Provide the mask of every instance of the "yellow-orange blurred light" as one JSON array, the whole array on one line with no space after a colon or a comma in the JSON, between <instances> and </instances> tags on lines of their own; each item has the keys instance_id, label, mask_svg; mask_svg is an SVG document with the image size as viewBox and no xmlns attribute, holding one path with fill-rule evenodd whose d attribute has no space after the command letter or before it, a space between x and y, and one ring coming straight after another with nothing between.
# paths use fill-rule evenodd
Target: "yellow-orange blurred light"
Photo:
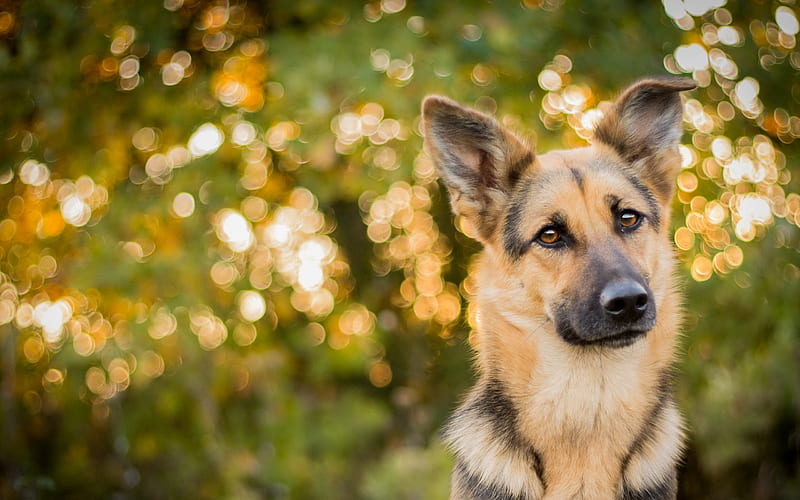
<instances>
[{"instance_id":1,"label":"yellow-orange blurred light","mask_svg":"<svg viewBox=\"0 0 800 500\"><path fill-rule=\"evenodd\" d=\"M147 350L139 358L139 366L142 373L148 377L155 378L160 376L164 373L165 365L163 357L156 352Z\"/></svg>"},{"instance_id":2,"label":"yellow-orange blurred light","mask_svg":"<svg viewBox=\"0 0 800 500\"><path fill-rule=\"evenodd\" d=\"M19 173L20 179L23 183L34 186L42 186L50 179L50 172L47 166L35 160L29 159L22 163Z\"/></svg>"},{"instance_id":3,"label":"yellow-orange blurred light","mask_svg":"<svg viewBox=\"0 0 800 500\"><path fill-rule=\"evenodd\" d=\"M251 248L255 242L255 238L249 221L238 212L230 209L224 209L217 214L218 220L216 230L218 237L230 247L234 252L244 252Z\"/></svg>"},{"instance_id":4,"label":"yellow-orange blurred light","mask_svg":"<svg viewBox=\"0 0 800 500\"><path fill-rule=\"evenodd\" d=\"M238 293L237 299L240 314L244 320L251 322L257 321L263 317L266 312L266 303L263 297L260 293L250 290L249 290Z\"/></svg>"},{"instance_id":5,"label":"yellow-orange blurred light","mask_svg":"<svg viewBox=\"0 0 800 500\"><path fill-rule=\"evenodd\" d=\"M380 388L388 386L391 382L393 376L391 368L389 364L383 361L374 362L369 371L369 380L374 386Z\"/></svg>"},{"instance_id":6,"label":"yellow-orange blurred light","mask_svg":"<svg viewBox=\"0 0 800 500\"><path fill-rule=\"evenodd\" d=\"M776 9L775 16L776 22L781 30L785 33L792 36L796 35L800 30L800 25L794 12L790 7L780 6Z\"/></svg>"},{"instance_id":7,"label":"yellow-orange blurred light","mask_svg":"<svg viewBox=\"0 0 800 500\"><path fill-rule=\"evenodd\" d=\"M26 359L30 363L37 363L41 359L45 352L45 346L41 339L38 335L33 335L27 339L23 344L23 353Z\"/></svg>"},{"instance_id":8,"label":"yellow-orange blurred light","mask_svg":"<svg viewBox=\"0 0 800 500\"><path fill-rule=\"evenodd\" d=\"M195 208L195 202L194 198L190 193L182 192L175 196L171 206L173 215L182 218L190 217L194 212Z\"/></svg>"},{"instance_id":9,"label":"yellow-orange blurred light","mask_svg":"<svg viewBox=\"0 0 800 500\"><path fill-rule=\"evenodd\" d=\"M212 154L217 151L224 141L224 135L222 131L212 123L205 123L196 130L189 139L188 146L189 151L196 157Z\"/></svg>"},{"instance_id":10,"label":"yellow-orange blurred light","mask_svg":"<svg viewBox=\"0 0 800 500\"><path fill-rule=\"evenodd\" d=\"M685 227L681 227L675 232L674 239L675 243L678 248L682 250L687 251L694 247L695 241L695 236L692 231Z\"/></svg>"},{"instance_id":11,"label":"yellow-orange blurred light","mask_svg":"<svg viewBox=\"0 0 800 500\"><path fill-rule=\"evenodd\" d=\"M711 260L704 255L697 255L694 260L691 267L691 274L694 280L700 282L708 280L711 276L713 272L713 265Z\"/></svg>"}]
</instances>

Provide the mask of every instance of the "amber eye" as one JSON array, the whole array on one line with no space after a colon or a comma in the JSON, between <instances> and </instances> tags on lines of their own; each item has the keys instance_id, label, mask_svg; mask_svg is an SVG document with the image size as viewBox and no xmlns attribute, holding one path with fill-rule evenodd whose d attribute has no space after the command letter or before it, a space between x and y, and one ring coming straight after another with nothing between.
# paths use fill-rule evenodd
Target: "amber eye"
<instances>
[{"instance_id":1,"label":"amber eye","mask_svg":"<svg viewBox=\"0 0 800 500\"><path fill-rule=\"evenodd\" d=\"M539 242L545 245L553 245L557 243L561 240L561 234L557 229L550 227L551 228L546 228L540 232L537 238L538 242Z\"/></svg>"},{"instance_id":2,"label":"amber eye","mask_svg":"<svg viewBox=\"0 0 800 500\"><path fill-rule=\"evenodd\" d=\"M638 225L640 221L641 217L638 213L632 210L625 210L620 213L618 217L620 226L623 228L632 228Z\"/></svg>"}]
</instances>

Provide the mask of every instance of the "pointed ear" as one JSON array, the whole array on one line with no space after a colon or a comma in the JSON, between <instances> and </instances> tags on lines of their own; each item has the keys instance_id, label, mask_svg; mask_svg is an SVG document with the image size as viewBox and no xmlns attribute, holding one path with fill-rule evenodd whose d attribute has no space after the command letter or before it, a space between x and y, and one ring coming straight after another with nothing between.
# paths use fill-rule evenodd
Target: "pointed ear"
<instances>
[{"instance_id":1,"label":"pointed ear","mask_svg":"<svg viewBox=\"0 0 800 500\"><path fill-rule=\"evenodd\" d=\"M423 126L427 153L433 158L441 178L449 192L451 205L454 213L468 218L482 241L487 242L494 233L509 195L523 172L533 163L534 155L520 140L491 117L460 105L452 100L439 96L428 96L422 104Z\"/></svg>"},{"instance_id":2,"label":"pointed ear","mask_svg":"<svg viewBox=\"0 0 800 500\"><path fill-rule=\"evenodd\" d=\"M641 178L654 189L663 202L671 199L675 177L680 169L680 164L676 161L677 146L682 135L682 107L679 92L693 89L697 86L693 80L682 78L648 78L635 83L626 89L616 101L609 112L595 129L595 139L610 146L639 173Z\"/></svg>"}]
</instances>

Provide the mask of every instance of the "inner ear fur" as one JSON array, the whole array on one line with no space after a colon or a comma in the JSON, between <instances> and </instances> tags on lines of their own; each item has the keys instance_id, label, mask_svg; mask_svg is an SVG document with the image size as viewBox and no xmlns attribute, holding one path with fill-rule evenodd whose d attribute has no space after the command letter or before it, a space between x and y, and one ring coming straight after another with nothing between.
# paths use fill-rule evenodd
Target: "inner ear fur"
<instances>
[{"instance_id":1,"label":"inner ear fur","mask_svg":"<svg viewBox=\"0 0 800 500\"><path fill-rule=\"evenodd\" d=\"M668 78L647 78L634 83L623 92L597 127L594 134L595 140L612 147L643 181L652 187L664 204L671 199L674 188L674 179L680 169L677 147L683 132L682 125L682 108L680 92L694 89L696 85L695 81L685 78L672 77Z\"/></svg>"},{"instance_id":2,"label":"inner ear fur","mask_svg":"<svg viewBox=\"0 0 800 500\"><path fill-rule=\"evenodd\" d=\"M477 230L479 239L487 242L494 233L509 195L524 171L533 163L534 155L518 138L490 116L463 106L447 98L439 96L429 96L423 101L422 110L425 148L436 164L440 178L449 191L451 207L455 214L466 217Z\"/></svg>"}]
</instances>

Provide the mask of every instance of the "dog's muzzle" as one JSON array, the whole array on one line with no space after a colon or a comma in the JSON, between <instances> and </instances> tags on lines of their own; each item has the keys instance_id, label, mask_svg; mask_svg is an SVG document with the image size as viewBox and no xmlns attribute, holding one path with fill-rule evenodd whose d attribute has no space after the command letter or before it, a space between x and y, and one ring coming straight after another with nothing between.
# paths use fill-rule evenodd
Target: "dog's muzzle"
<instances>
[{"instance_id":1,"label":"dog's muzzle","mask_svg":"<svg viewBox=\"0 0 800 500\"><path fill-rule=\"evenodd\" d=\"M583 300L576 299L565 301L556 314L556 328L558 333L566 342L576 345L594 345L618 348L633 344L654 327L656 314L652 291L642 282L634 278L627 277L614 279L604 284L600 290L587 294ZM572 304L568 308L564 304Z\"/></svg>"}]
</instances>

